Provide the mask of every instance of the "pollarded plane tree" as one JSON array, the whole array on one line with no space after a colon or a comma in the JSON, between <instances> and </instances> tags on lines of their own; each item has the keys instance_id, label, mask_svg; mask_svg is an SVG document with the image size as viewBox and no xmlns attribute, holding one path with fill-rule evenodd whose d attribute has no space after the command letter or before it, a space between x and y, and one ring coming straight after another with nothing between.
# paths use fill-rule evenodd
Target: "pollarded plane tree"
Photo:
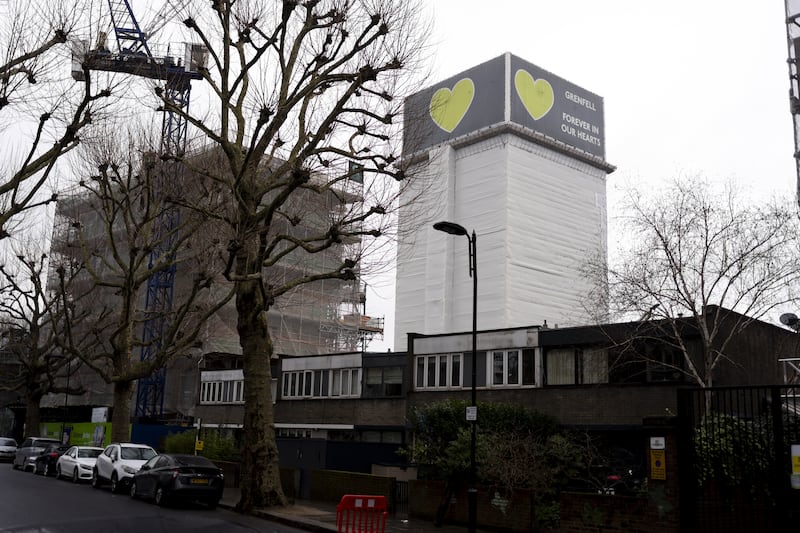
<instances>
[{"instance_id":1,"label":"pollarded plane tree","mask_svg":"<svg viewBox=\"0 0 800 533\"><path fill-rule=\"evenodd\" d=\"M210 107L199 113L185 113L191 129L199 132L194 151L205 150L206 157L185 158L186 166L230 200L227 211L215 219L230 230L226 276L235 288L239 340L243 355L245 401L242 493L239 510L285 503L278 472L278 454L274 436L269 363L273 350L266 317L271 306L301 286L327 280L355 281L359 275L366 250L389 232L397 197L407 178L399 158L400 112L404 96L416 88L410 75L418 71L428 31L417 2L390 0L320 0L275 2L219 0L189 3L180 13L191 40L203 43L209 51L209 63L196 90L204 90Z\"/></svg>"},{"instance_id":2,"label":"pollarded plane tree","mask_svg":"<svg viewBox=\"0 0 800 533\"><path fill-rule=\"evenodd\" d=\"M55 243L61 256L83 263L83 272L79 283L73 283L70 297L80 301L76 308L92 317L79 326L66 329L59 339L62 349L99 374L104 381L113 386L112 440L127 441L133 394L137 380L150 376L178 355L187 355L197 348L203 324L232 297L232 288L219 284L222 261L215 251L222 241L200 212L186 213L167 230L159 223L164 210L173 210L178 203L204 205L204 213L215 213L215 197L174 171L174 163L161 160L152 149L158 142L147 143L147 136L139 132L125 136L120 128L104 137L105 143L85 145L82 152L84 167L75 167L75 173L84 177L69 197L59 201L58 218L66 229ZM173 266L184 273L177 283L172 307L159 310L165 326L157 336L144 336L143 323L153 319L153 310L145 308L148 279L155 273ZM143 347L154 347L151 358L143 359L137 356ZM152 252L156 247L163 251L155 261Z\"/></svg>"},{"instance_id":3,"label":"pollarded plane tree","mask_svg":"<svg viewBox=\"0 0 800 533\"><path fill-rule=\"evenodd\" d=\"M37 434L40 421L40 404L43 397L51 393L75 395L83 392L82 386L73 381L71 386L67 383L66 375L77 370L81 363L64 355L58 347L57 338L66 310L59 287L68 287L77 272L73 269L61 271L54 287L48 287L47 276L50 258L33 242L28 242L25 246L15 242L15 250L8 248L0 265L0 325L4 348L3 364L5 369L0 375L0 389L17 392L23 397L26 409L25 426L26 434ZM75 322L80 323L80 316L72 316Z\"/></svg>"},{"instance_id":4,"label":"pollarded plane tree","mask_svg":"<svg viewBox=\"0 0 800 533\"><path fill-rule=\"evenodd\" d=\"M19 218L25 211L49 204L56 200L58 161L80 143L82 133L93 121L97 121L111 93L108 87L93 87L90 80L76 85L70 77L69 60L71 52L69 42L81 29L89 4L83 0L57 2L35 0L28 2L0 2L0 134L3 146L0 167L0 240L25 231L28 223Z\"/></svg>"}]
</instances>

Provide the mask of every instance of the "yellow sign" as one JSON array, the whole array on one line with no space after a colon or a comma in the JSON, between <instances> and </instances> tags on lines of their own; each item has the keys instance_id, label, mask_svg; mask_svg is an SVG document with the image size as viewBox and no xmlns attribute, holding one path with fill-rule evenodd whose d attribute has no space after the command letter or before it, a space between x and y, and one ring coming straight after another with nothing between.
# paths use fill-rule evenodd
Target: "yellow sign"
<instances>
[{"instance_id":1,"label":"yellow sign","mask_svg":"<svg viewBox=\"0 0 800 533\"><path fill-rule=\"evenodd\" d=\"M650 478L656 480L666 480L665 450L650 450Z\"/></svg>"},{"instance_id":2,"label":"yellow sign","mask_svg":"<svg viewBox=\"0 0 800 533\"><path fill-rule=\"evenodd\" d=\"M800 474L800 456L792 456L792 473L795 474Z\"/></svg>"},{"instance_id":3,"label":"yellow sign","mask_svg":"<svg viewBox=\"0 0 800 533\"><path fill-rule=\"evenodd\" d=\"M197 440L195 444L195 450L197 451L201 451L203 450L204 442L201 440Z\"/></svg>"}]
</instances>

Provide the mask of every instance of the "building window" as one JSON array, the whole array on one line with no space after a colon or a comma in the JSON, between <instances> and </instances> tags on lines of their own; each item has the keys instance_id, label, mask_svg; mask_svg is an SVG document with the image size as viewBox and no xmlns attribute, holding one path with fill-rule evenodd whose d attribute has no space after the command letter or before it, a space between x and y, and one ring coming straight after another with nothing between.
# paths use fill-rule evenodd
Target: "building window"
<instances>
[{"instance_id":1,"label":"building window","mask_svg":"<svg viewBox=\"0 0 800 533\"><path fill-rule=\"evenodd\" d=\"M582 378L581 383L585 384L602 383L608 383L609 379L608 374L608 360L607 349L583 349L580 360L581 364L581 374Z\"/></svg>"},{"instance_id":2,"label":"building window","mask_svg":"<svg viewBox=\"0 0 800 533\"><path fill-rule=\"evenodd\" d=\"M535 385L535 363L534 350L530 349L523 350L515 349L513 350L495 351L491 352L490 365L491 385L494 387L517 386L522 385Z\"/></svg>"},{"instance_id":3,"label":"building window","mask_svg":"<svg viewBox=\"0 0 800 533\"><path fill-rule=\"evenodd\" d=\"M564 385L585 384L608 383L608 357L606 349L600 348L577 349L573 348L559 348L546 351L546 381L548 385Z\"/></svg>"},{"instance_id":4,"label":"building window","mask_svg":"<svg viewBox=\"0 0 800 533\"><path fill-rule=\"evenodd\" d=\"M402 395L402 377L403 371L402 367L370 367L365 369L364 383L365 382L364 396L373 398L377 397L398 396Z\"/></svg>"},{"instance_id":5,"label":"building window","mask_svg":"<svg viewBox=\"0 0 800 533\"><path fill-rule=\"evenodd\" d=\"M504 385L516 385L520 383L521 366L519 363L519 350L510 350L508 351L496 351L492 352L492 384L501 386Z\"/></svg>"},{"instance_id":6,"label":"building window","mask_svg":"<svg viewBox=\"0 0 800 533\"><path fill-rule=\"evenodd\" d=\"M243 384L243 380L206 381L201 382L200 399L200 404L224 404L243 403L244 400L243 395L244 389Z\"/></svg>"},{"instance_id":7,"label":"building window","mask_svg":"<svg viewBox=\"0 0 800 533\"><path fill-rule=\"evenodd\" d=\"M308 370L284 372L282 376L283 382L282 395L285 399L344 397L358 397L360 393L360 369L351 368L349 369L321 370L313 371Z\"/></svg>"},{"instance_id":8,"label":"building window","mask_svg":"<svg viewBox=\"0 0 800 533\"><path fill-rule=\"evenodd\" d=\"M416 359L416 366L415 386L417 389L436 388L460 388L462 384L462 375L461 354L443 354L437 355L418 356Z\"/></svg>"}]
</instances>

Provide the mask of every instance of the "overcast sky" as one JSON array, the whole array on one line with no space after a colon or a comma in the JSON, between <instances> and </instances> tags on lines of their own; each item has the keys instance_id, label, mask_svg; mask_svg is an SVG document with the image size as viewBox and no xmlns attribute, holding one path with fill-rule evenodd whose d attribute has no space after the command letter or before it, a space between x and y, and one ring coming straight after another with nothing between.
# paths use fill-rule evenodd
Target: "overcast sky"
<instances>
[{"instance_id":1,"label":"overcast sky","mask_svg":"<svg viewBox=\"0 0 800 533\"><path fill-rule=\"evenodd\" d=\"M649 2L637 0L427 0L427 8L434 25L431 53L434 83L508 51L604 98L606 159L618 169L608 177L610 244L617 240L612 219L619 214L617 189L631 184L652 188L667 179L682 175L702 175L713 181L732 179L757 198L775 195L794 196L796 188L793 133L788 97L789 88L784 5L780 0L749 1L739 0L673 0L669 2ZM393 347L394 293L392 274L370 281L366 314L386 317L384 341L373 341L367 349L380 351Z\"/></svg>"}]
</instances>

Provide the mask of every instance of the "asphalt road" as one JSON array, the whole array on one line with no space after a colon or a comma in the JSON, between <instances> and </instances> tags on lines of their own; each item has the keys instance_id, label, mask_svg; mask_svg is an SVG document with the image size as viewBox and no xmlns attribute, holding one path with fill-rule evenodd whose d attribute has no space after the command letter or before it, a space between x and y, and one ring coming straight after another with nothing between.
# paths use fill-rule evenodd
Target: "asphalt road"
<instances>
[{"instance_id":1,"label":"asphalt road","mask_svg":"<svg viewBox=\"0 0 800 533\"><path fill-rule=\"evenodd\" d=\"M0 463L0 533L204 533L255 533L299 533L303 531L254 517L245 516L221 509L210 510L190 505L161 508L150 502L132 499L124 494L112 494L108 488L94 489L87 483L75 485L66 480L57 480L14 469L7 463Z\"/></svg>"}]
</instances>

